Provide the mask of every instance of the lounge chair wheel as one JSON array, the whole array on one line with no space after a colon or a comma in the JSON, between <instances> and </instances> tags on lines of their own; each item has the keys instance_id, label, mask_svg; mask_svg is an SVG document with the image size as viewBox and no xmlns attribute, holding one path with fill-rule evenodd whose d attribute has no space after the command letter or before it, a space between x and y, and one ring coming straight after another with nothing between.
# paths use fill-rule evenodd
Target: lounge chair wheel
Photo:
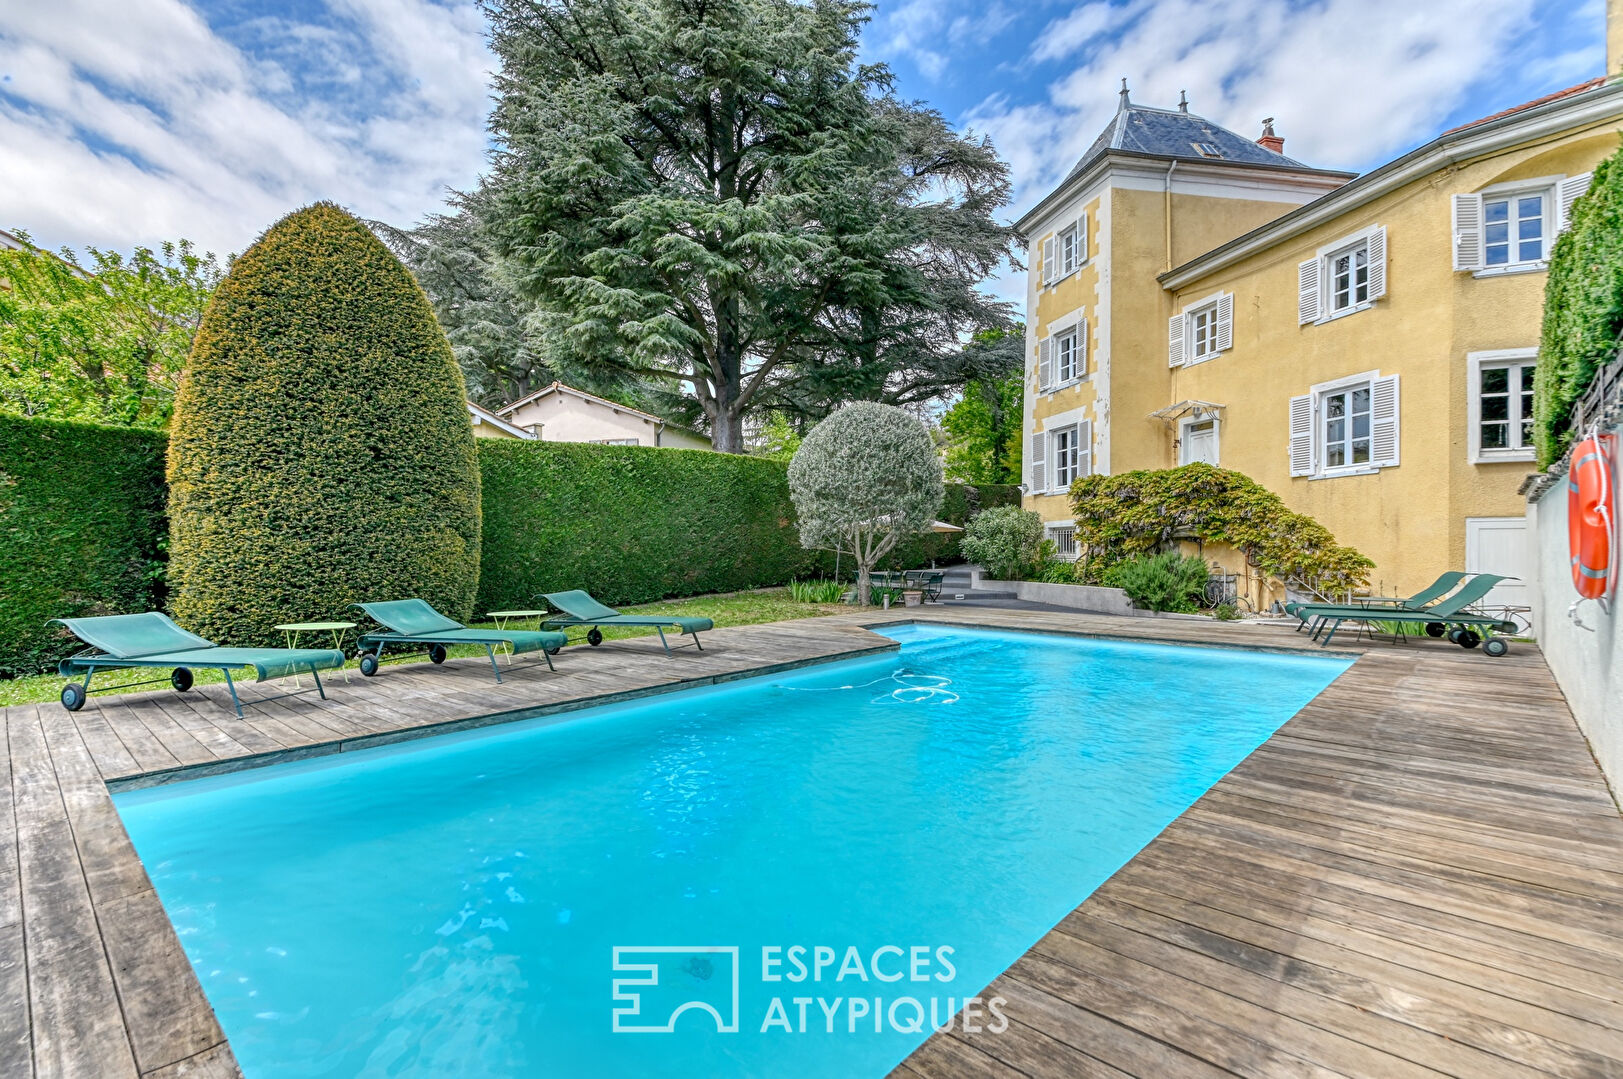
<instances>
[{"instance_id":1,"label":"lounge chair wheel","mask_svg":"<svg viewBox=\"0 0 1623 1079\"><path fill-rule=\"evenodd\" d=\"M1456 642L1463 648L1468 649L1474 648L1481 643L1482 639L1476 632L1468 628L1463 628L1459 632Z\"/></svg>"},{"instance_id":2,"label":"lounge chair wheel","mask_svg":"<svg viewBox=\"0 0 1623 1079\"><path fill-rule=\"evenodd\" d=\"M554 656L558 654L562 649L558 646L552 646L544 650L547 655Z\"/></svg>"},{"instance_id":3,"label":"lounge chair wheel","mask_svg":"<svg viewBox=\"0 0 1623 1079\"><path fill-rule=\"evenodd\" d=\"M1437 638L1443 637L1446 631L1446 627L1443 623L1437 622L1430 622L1425 625L1425 631L1428 637Z\"/></svg>"},{"instance_id":4,"label":"lounge chair wheel","mask_svg":"<svg viewBox=\"0 0 1623 1079\"><path fill-rule=\"evenodd\" d=\"M428 656L433 664L442 664L445 660L447 656L447 652L445 646L436 644L431 646L428 652Z\"/></svg>"},{"instance_id":5,"label":"lounge chair wheel","mask_svg":"<svg viewBox=\"0 0 1623 1079\"><path fill-rule=\"evenodd\" d=\"M361 656L359 663L359 668L363 676L370 677L377 673L379 666L379 661L377 655L370 653L366 653Z\"/></svg>"},{"instance_id":6,"label":"lounge chair wheel","mask_svg":"<svg viewBox=\"0 0 1623 1079\"><path fill-rule=\"evenodd\" d=\"M1501 638L1490 638L1483 643L1483 650L1486 655L1496 658L1501 657L1508 653L1508 642Z\"/></svg>"},{"instance_id":7,"label":"lounge chair wheel","mask_svg":"<svg viewBox=\"0 0 1623 1079\"><path fill-rule=\"evenodd\" d=\"M62 689L60 697L63 707L70 712L78 711L83 707L87 696L83 686L77 683L67 683Z\"/></svg>"},{"instance_id":8,"label":"lounge chair wheel","mask_svg":"<svg viewBox=\"0 0 1623 1079\"><path fill-rule=\"evenodd\" d=\"M589 644L595 647L601 644L604 638L600 630L595 627L588 632L587 637Z\"/></svg>"},{"instance_id":9,"label":"lounge chair wheel","mask_svg":"<svg viewBox=\"0 0 1623 1079\"><path fill-rule=\"evenodd\" d=\"M192 671L188 668L180 667L172 670L170 681L172 686L176 691L184 692L190 689L194 683L194 677Z\"/></svg>"}]
</instances>

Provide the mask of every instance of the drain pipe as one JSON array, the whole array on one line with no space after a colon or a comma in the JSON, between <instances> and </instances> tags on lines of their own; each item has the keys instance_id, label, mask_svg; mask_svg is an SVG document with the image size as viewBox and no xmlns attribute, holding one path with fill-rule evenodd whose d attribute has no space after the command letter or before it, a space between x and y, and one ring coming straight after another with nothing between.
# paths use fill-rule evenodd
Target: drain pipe
<instances>
[{"instance_id":1,"label":"drain pipe","mask_svg":"<svg viewBox=\"0 0 1623 1079\"><path fill-rule=\"evenodd\" d=\"M1164 195L1165 240L1165 270L1173 269L1173 256L1172 199L1171 201L1173 175L1179 162L1175 159L1170 162L1165 178Z\"/></svg>"}]
</instances>

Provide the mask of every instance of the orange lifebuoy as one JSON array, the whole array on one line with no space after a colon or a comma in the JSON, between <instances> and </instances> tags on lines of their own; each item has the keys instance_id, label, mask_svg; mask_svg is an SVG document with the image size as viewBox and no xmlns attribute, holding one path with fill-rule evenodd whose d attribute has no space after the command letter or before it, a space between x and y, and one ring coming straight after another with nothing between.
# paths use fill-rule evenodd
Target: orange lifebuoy
<instances>
[{"instance_id":1,"label":"orange lifebuoy","mask_svg":"<svg viewBox=\"0 0 1623 1079\"><path fill-rule=\"evenodd\" d=\"M1610 585L1613 530L1615 515L1609 463L1600 439L1593 437L1581 441L1574 450L1569 475L1569 542L1573 580L1576 589L1582 598L1597 599L1606 595Z\"/></svg>"}]
</instances>

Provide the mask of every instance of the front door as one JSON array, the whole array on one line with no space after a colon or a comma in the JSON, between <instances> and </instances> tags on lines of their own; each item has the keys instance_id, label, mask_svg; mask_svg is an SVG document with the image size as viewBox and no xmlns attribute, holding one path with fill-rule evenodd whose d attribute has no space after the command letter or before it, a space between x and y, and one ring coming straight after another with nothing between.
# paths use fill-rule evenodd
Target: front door
<instances>
[{"instance_id":1,"label":"front door","mask_svg":"<svg viewBox=\"0 0 1623 1079\"><path fill-rule=\"evenodd\" d=\"M1485 606L1528 606L1528 585L1532 572L1532 567L1525 516L1502 518L1467 518L1465 570L1470 573L1491 573L1520 579L1501 582L1482 601Z\"/></svg>"},{"instance_id":2,"label":"front door","mask_svg":"<svg viewBox=\"0 0 1623 1079\"><path fill-rule=\"evenodd\" d=\"M1215 465L1219 464L1217 420L1187 421L1182 429L1180 464L1203 462Z\"/></svg>"}]
</instances>

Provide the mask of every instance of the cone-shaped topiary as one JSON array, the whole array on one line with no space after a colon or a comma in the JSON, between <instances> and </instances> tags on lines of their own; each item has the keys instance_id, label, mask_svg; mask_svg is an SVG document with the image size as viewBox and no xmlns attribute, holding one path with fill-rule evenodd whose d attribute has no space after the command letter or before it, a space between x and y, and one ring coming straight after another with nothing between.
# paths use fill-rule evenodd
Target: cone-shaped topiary
<instances>
[{"instance_id":1,"label":"cone-shaped topiary","mask_svg":"<svg viewBox=\"0 0 1623 1079\"><path fill-rule=\"evenodd\" d=\"M283 217L236 260L203 317L176 400L169 449L172 608L181 625L227 644L280 643L274 624L338 618L353 601L420 596L454 618L467 618L477 585L480 547L480 480L462 376L426 298L407 270L361 222L334 204L318 203Z\"/></svg>"}]
</instances>

